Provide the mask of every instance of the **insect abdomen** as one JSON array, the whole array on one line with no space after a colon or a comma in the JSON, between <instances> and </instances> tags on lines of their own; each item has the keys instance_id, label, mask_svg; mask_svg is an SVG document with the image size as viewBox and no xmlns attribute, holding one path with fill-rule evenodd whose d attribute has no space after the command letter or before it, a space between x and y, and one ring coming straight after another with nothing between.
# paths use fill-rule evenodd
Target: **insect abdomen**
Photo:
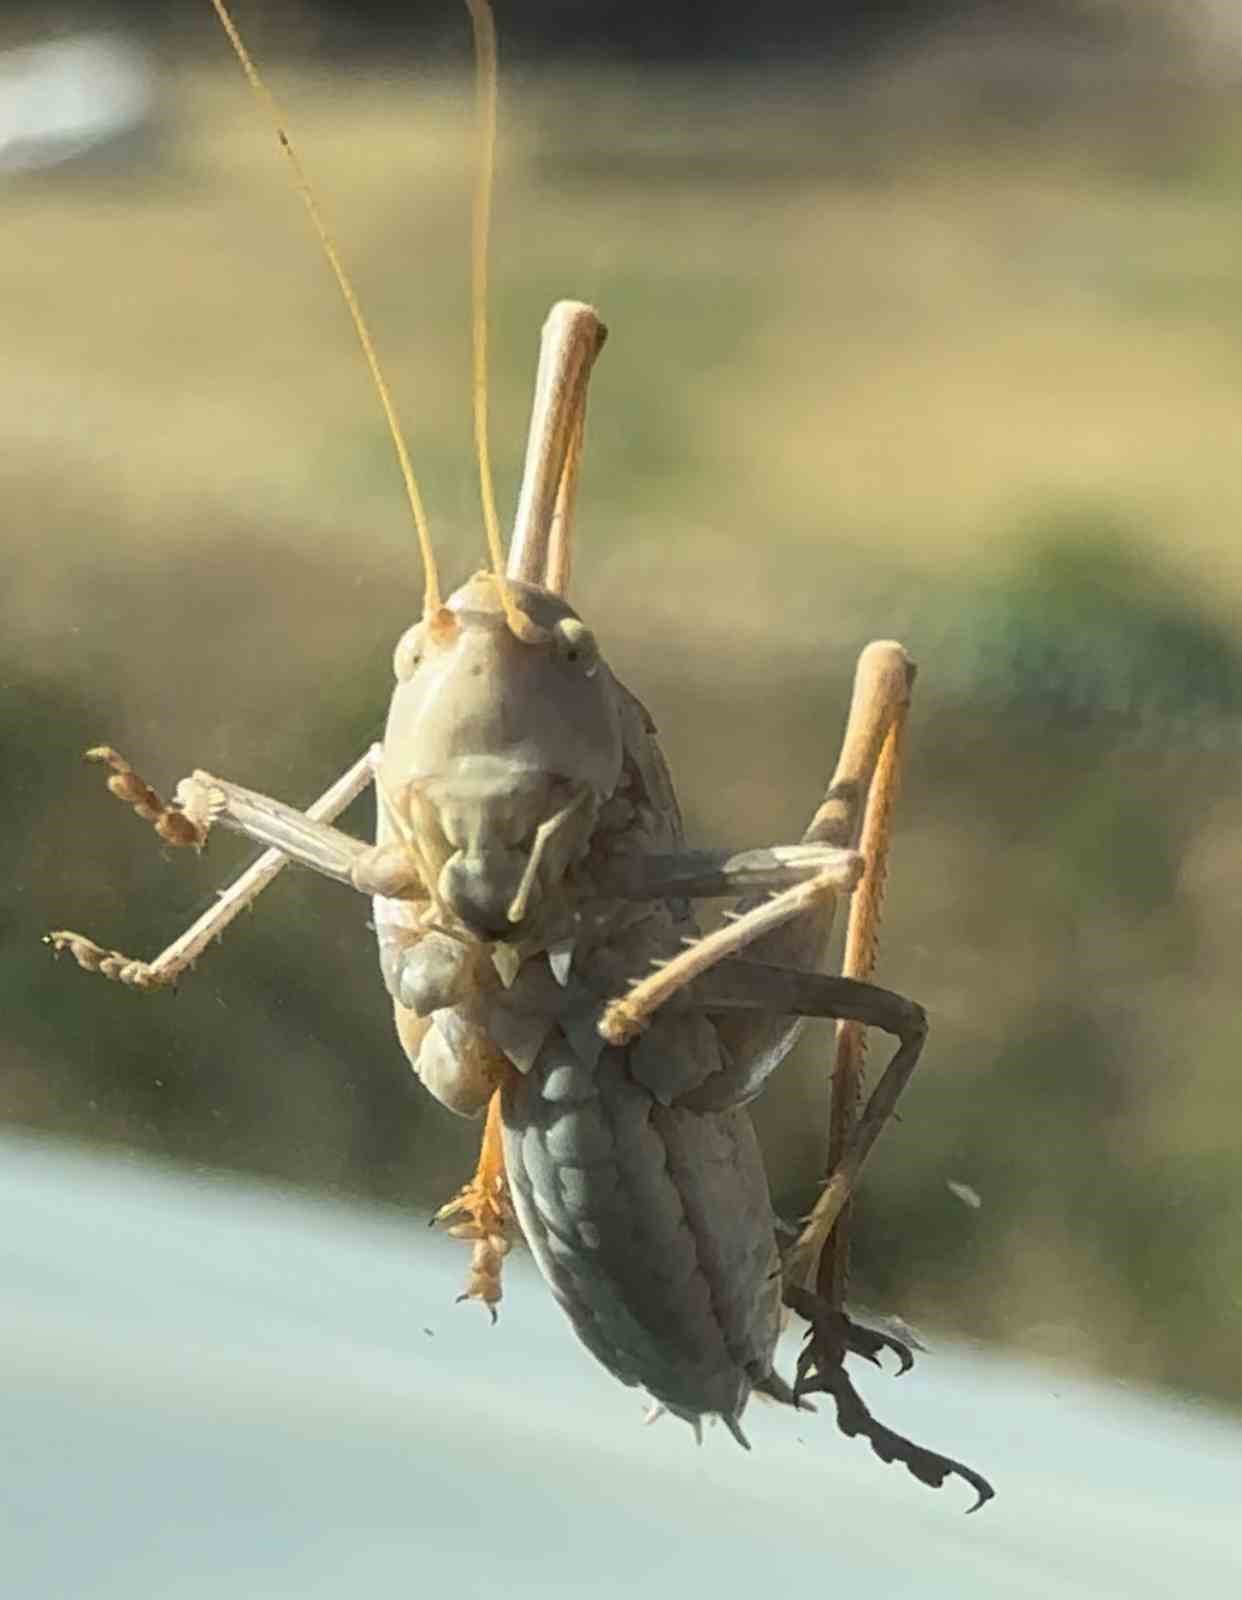
<instances>
[{"instance_id":1,"label":"insect abdomen","mask_svg":"<svg viewBox=\"0 0 1242 1600\"><path fill-rule=\"evenodd\" d=\"M548 1042L530 1072L508 1084L504 1102L505 1157L518 1220L546 1278L586 1346L621 1382L641 1386L671 1411L691 1421L706 1413L738 1418L754 1386L769 1375L779 1320L778 1267L766 1179L749 1118L742 1110L705 1115L662 1106L628 1074L624 1050L606 1050L593 1071L578 1060L558 1032Z\"/></svg>"}]
</instances>

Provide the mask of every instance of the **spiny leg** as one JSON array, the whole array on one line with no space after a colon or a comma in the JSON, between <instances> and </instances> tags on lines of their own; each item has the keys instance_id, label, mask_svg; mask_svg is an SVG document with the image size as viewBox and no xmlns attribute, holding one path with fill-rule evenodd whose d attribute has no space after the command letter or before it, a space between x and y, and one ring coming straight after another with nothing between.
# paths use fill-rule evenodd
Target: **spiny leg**
<instances>
[{"instance_id":1,"label":"spiny leg","mask_svg":"<svg viewBox=\"0 0 1242 1600\"><path fill-rule=\"evenodd\" d=\"M786 1265L787 1300L812 1324L799 1366L799 1393L815 1386L833 1393L845 1431L866 1431L859 1419L872 1420L842 1370L847 1350L875 1360L884 1345L896 1351L905 1371L912 1359L907 1346L853 1324L842 1309L848 1254L846 1208L861 1166L918 1061L926 1026L921 1010L894 996L888 1019L850 1008L841 984L869 976L874 962L890 825L914 668L899 644L871 644L860 657L842 750L831 783L804 837L804 844L848 850L859 834L865 877L852 909L847 935L844 980L814 979L807 973L790 973L771 963L818 964L828 937L835 893L854 886L826 872L745 911L721 931L700 941L606 1008L599 1030L610 1043L620 1044L645 1027L656 1009L688 991L706 1009L738 1005L754 1007L755 1022L721 1021L719 1033L740 1065L738 1086L754 1092L747 1065L751 1058L777 1059L796 1033L798 1016L816 1014L841 1017L834 1065L828 1182ZM901 1458L923 1480L941 1482L946 1472L961 1470L984 1499L987 1486L953 1463L900 1439L876 1423L867 1436L885 1459ZM862 1070L865 1024L870 1021L897 1033L902 1042L855 1126ZM750 996L725 994L757 962L737 960L740 951L769 964L766 984L750 971ZM820 994L796 996L788 991L799 984L818 984ZM727 1093L730 1085L708 1083L703 1094ZM815 1270L817 1294L806 1289L806 1279Z\"/></svg>"},{"instance_id":2,"label":"spiny leg","mask_svg":"<svg viewBox=\"0 0 1242 1600\"><path fill-rule=\"evenodd\" d=\"M888 733L908 705L915 669L903 648L893 641L871 642L859 655L840 752L828 787L803 836L802 847L856 848L866 803L874 787L875 774ZM812 898L804 911L791 901L789 918L748 944L747 958L812 971L826 969L838 895L826 892ZM803 1026L797 1017L777 1012L722 1020L719 1030L722 1044L735 1062L753 1062L752 1080L756 1091L797 1041ZM863 887L855 892L865 894L870 862L863 864ZM755 901L739 906L744 924Z\"/></svg>"},{"instance_id":3,"label":"spiny leg","mask_svg":"<svg viewBox=\"0 0 1242 1600\"><path fill-rule=\"evenodd\" d=\"M627 994L607 1003L598 1025L600 1034L609 1045L622 1046L647 1027L654 1013L722 963L786 925L814 911L824 898L852 888L858 877L858 860L852 853L842 852L841 860L810 879L780 893L745 914L728 919L723 927L697 941L631 988Z\"/></svg>"},{"instance_id":4,"label":"spiny leg","mask_svg":"<svg viewBox=\"0 0 1242 1600\"><path fill-rule=\"evenodd\" d=\"M839 1160L805 1228L785 1255L785 1280L799 1288L803 1306L817 1298L804 1288L825 1239L853 1194L863 1166L918 1063L928 1030L924 1011L916 1002L868 982L835 975L812 973L733 956L716 964L680 990L672 1003L677 1010L693 1009L713 1014L776 1013L799 1017L831 1018L879 1028L897 1038L898 1046L853 1126ZM691 1111L722 1110L739 1102L735 1084L727 1067L676 1102ZM898 1341L880 1340L901 1355L906 1348ZM858 1348L856 1353L873 1355L873 1349Z\"/></svg>"},{"instance_id":5,"label":"spiny leg","mask_svg":"<svg viewBox=\"0 0 1242 1600\"><path fill-rule=\"evenodd\" d=\"M824 798L803 837L803 846L827 847L841 853L818 874L758 904L746 905L719 930L699 941L606 1007L599 1029L606 1041L619 1045L643 1030L656 1010L714 965L747 950L755 959L807 969L820 965L831 926L836 895L850 892L858 881L859 861L851 848L863 820L863 808L888 735L908 704L915 669L902 647L894 642L874 642L860 655L841 753ZM750 1055L773 1048L759 1033L769 1028L777 1032L787 1023L779 1014L747 1025L757 1033L729 1039L734 1055Z\"/></svg>"},{"instance_id":6,"label":"spiny leg","mask_svg":"<svg viewBox=\"0 0 1242 1600\"><path fill-rule=\"evenodd\" d=\"M511 1246L508 1231L514 1221L505 1168L501 1114L502 1092L498 1087L489 1103L476 1172L468 1184L433 1216L432 1222L450 1222L449 1235L474 1242L468 1285L458 1300L478 1299L486 1306L494 1324L497 1318L496 1306L502 1298L501 1274L503 1261Z\"/></svg>"},{"instance_id":7,"label":"spiny leg","mask_svg":"<svg viewBox=\"0 0 1242 1600\"><path fill-rule=\"evenodd\" d=\"M922 1482L938 1488L949 1474L959 1476L977 1492L975 1510L994 1495L986 1479L960 1462L911 1442L874 1419L844 1369L844 1356L852 1352L876 1363L883 1348L897 1354L903 1373L913 1363L909 1348L894 1337L855 1324L840 1307L804 1286L827 1235L853 1193L861 1168L915 1067L926 1035L926 1018L919 1005L873 984L845 977L801 972L735 958L715 967L691 986L684 1000L709 1011L736 1009L777 1010L796 1015L833 1017L862 1026L877 1026L898 1037L900 1044L852 1128L837 1165L803 1233L784 1258L784 1302L810 1323L806 1344L798 1359L794 1398L821 1391L833 1397L841 1430L851 1437L862 1434L882 1461L899 1461Z\"/></svg>"},{"instance_id":8,"label":"spiny leg","mask_svg":"<svg viewBox=\"0 0 1242 1600\"><path fill-rule=\"evenodd\" d=\"M900 1460L919 1480L938 1488L950 1473L960 1476L976 1490L975 1511L994 1494L989 1483L962 1463L919 1446L875 1420L845 1371L844 1356L850 1352L878 1364L880 1351L886 1347L897 1353L902 1374L913 1364L913 1353L900 1341L851 1321L844 1308L849 1268L849 1230L853 1202L844 1191L856 1122L863 1139L873 1139L891 1114L902 1085L893 1083L877 1103L869 1103L863 1122L858 1124L866 1051L866 1026L858 1019L840 1019L837 1024L831 1088L827 1168L829 1180L792 1254L814 1265L814 1293L791 1275L785 1286L785 1302L808 1322L808 1333L798 1363L795 1393L801 1396L811 1389L832 1395L840 1429L849 1436L864 1435L882 1461ZM900 778L909 701L897 703L870 781L858 846L866 864L863 882L851 901L842 964L844 977L868 981L875 967L893 814ZM847 824L829 814L823 819L828 838L840 836Z\"/></svg>"},{"instance_id":9,"label":"spiny leg","mask_svg":"<svg viewBox=\"0 0 1242 1600\"><path fill-rule=\"evenodd\" d=\"M904 1039L858 1118L866 1025L902 1032L899 1010L889 1020L827 1005L820 1012L839 1016L830 1119L828 1180L797 1243L786 1258L785 1300L810 1323L806 1346L800 1355L795 1393L827 1392L834 1398L839 1426L848 1435L864 1434L881 1460L900 1460L919 1480L938 1487L949 1474L959 1475L976 1490L976 1510L994 1494L986 1480L961 1463L912 1443L874 1419L844 1370L844 1355L854 1353L876 1362L883 1346L895 1351L905 1372L913 1358L902 1343L851 1322L842 1306L848 1266L848 1204L866 1155L890 1117L921 1051L925 1022L919 1009L913 1034ZM805 980L823 987L869 977L874 964L891 821L914 667L897 644L870 645L860 659L846 735L832 781L803 841L844 848L858 841L866 872L850 910L842 981L781 972L768 987L772 1013L805 1011L783 988ZM744 917L693 964L700 972L744 946L753 957L815 961L814 937L826 938L832 902L825 896L812 903L809 917L800 913L797 892L791 891ZM754 963L734 960L694 984L692 992L708 1005L720 1003L719 981ZM666 969L640 987L660 1004L676 991L676 976ZM749 936L762 912L783 931ZM815 996L804 992L805 1010L816 1014ZM683 963L684 982L692 978L691 963ZM815 1293L804 1286L814 1270ZM705 998L714 983L719 989L713 1000Z\"/></svg>"},{"instance_id":10,"label":"spiny leg","mask_svg":"<svg viewBox=\"0 0 1242 1600\"><path fill-rule=\"evenodd\" d=\"M825 795L803 836L802 848L852 849L857 844L866 801L875 787L874 777L888 734L908 706L915 669L903 648L893 641L871 642L859 656L840 753ZM781 897L771 906L751 898L737 907L742 919L736 930L746 936L748 958L808 971L823 970L827 965L838 894L853 885L830 886L826 881L817 895ZM718 1028L721 1044L735 1063L750 1063L750 1086L755 1093L797 1041L804 1024L795 1016L776 1011L723 1019ZM771 916L771 928L762 925Z\"/></svg>"},{"instance_id":11,"label":"spiny leg","mask_svg":"<svg viewBox=\"0 0 1242 1600\"><path fill-rule=\"evenodd\" d=\"M271 847L222 892L216 902L154 960L148 963L102 947L80 934L65 929L44 936L55 951L68 950L81 967L145 991L170 986L195 962L212 940L217 939L245 908L250 906L288 863L289 855ZM113 770L108 789L152 823L167 842L201 849L212 821L205 806L167 806L118 753L106 746L87 752L88 760L103 762ZM373 756L370 751L357 761L306 810L305 817L313 824L327 824L347 808L371 780Z\"/></svg>"},{"instance_id":12,"label":"spiny leg","mask_svg":"<svg viewBox=\"0 0 1242 1600\"><path fill-rule=\"evenodd\" d=\"M862 1168L917 1065L928 1031L923 1007L901 995L868 982L835 975L806 972L749 959L735 958L719 963L695 980L680 998L679 1004L708 1012L772 1012L803 1017L831 1018L879 1028L898 1039L898 1046L856 1120L838 1162L803 1231L785 1259L787 1280L804 1284L824 1239L853 1193ZM696 1090L683 1102L694 1109Z\"/></svg>"}]
</instances>

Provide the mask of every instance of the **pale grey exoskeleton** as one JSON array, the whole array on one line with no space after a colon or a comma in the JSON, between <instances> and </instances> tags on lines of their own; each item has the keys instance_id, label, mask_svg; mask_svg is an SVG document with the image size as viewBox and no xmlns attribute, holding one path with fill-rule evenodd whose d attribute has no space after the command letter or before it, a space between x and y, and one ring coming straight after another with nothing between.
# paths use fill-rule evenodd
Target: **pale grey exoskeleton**
<instances>
[{"instance_id":1,"label":"pale grey exoskeleton","mask_svg":"<svg viewBox=\"0 0 1242 1600\"><path fill-rule=\"evenodd\" d=\"M440 1215L474 1247L467 1294L494 1309L515 1223L583 1342L610 1371L695 1427L716 1416L744 1443L740 1419L754 1391L794 1405L815 1390L832 1395L841 1427L934 1486L956 1472L986 1501L992 1490L971 1469L901 1438L872 1419L845 1372L845 1354L911 1356L901 1341L855 1324L843 1310L846 1208L861 1166L916 1063L927 1030L922 1008L869 982L893 793L914 669L899 644L873 643L862 653L838 768L800 843L731 853L688 849L671 781L647 711L613 675L593 633L568 603L573 513L589 376L605 332L591 307L564 301L545 325L522 493L507 558L501 554L486 462L484 248L495 78L493 31L486 0L468 0L480 49L486 155L476 235L476 418L492 564L442 601L432 548L401 444L427 569L424 614L396 645L394 693L384 739L305 812L200 771L182 783L169 806L108 746L89 753L112 769L108 785L172 843L201 846L217 823L263 843L266 852L187 933L152 963L131 960L68 931L48 936L87 968L147 990L169 985L290 860L370 895L382 969L403 1047L424 1084L452 1112L486 1117L479 1171ZM827 1183L798 1240L782 1248L747 1107L792 1046L807 1017L840 1018ZM863 1025L895 1035L898 1047L859 1115L855 1115ZM792 1386L774 1371L774 1353L786 1306L808 1319L808 1337ZM333 819L371 782L377 794L378 836L371 846L334 828ZM854 892L843 977L823 974L836 897ZM742 897L719 931L701 938L693 903L728 894ZM254 83L258 79L220 0L213 0Z\"/></svg>"}]
</instances>

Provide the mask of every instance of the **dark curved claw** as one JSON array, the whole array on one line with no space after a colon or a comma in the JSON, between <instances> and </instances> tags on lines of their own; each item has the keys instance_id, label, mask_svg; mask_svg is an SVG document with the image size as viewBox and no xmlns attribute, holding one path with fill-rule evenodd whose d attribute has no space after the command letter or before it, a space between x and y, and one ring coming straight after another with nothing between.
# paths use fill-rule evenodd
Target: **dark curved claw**
<instances>
[{"instance_id":1,"label":"dark curved claw","mask_svg":"<svg viewBox=\"0 0 1242 1600\"><path fill-rule=\"evenodd\" d=\"M893 1334L858 1323L841 1310L831 1307L819 1296L796 1285L786 1285L784 1302L811 1324L815 1340L824 1356L854 1354L867 1360L878 1367L882 1365L879 1359L880 1353L887 1349L897 1357L899 1364L897 1376L904 1375L914 1365L914 1354L910 1345Z\"/></svg>"},{"instance_id":2,"label":"dark curved claw","mask_svg":"<svg viewBox=\"0 0 1242 1600\"><path fill-rule=\"evenodd\" d=\"M974 1513L995 1496L995 1491L983 1476L958 1461L918 1445L888 1428L873 1417L842 1368L838 1368L823 1379L817 1373L810 1387L831 1394L836 1404L838 1427L849 1437L864 1436L879 1459L887 1463L898 1461L921 1482L933 1488L940 1488L948 1476L955 1475L970 1485L978 1497L966 1514Z\"/></svg>"},{"instance_id":3,"label":"dark curved claw","mask_svg":"<svg viewBox=\"0 0 1242 1600\"><path fill-rule=\"evenodd\" d=\"M498 1315L495 1304L485 1301L484 1303L489 1315L491 1326L497 1325ZM480 1297L467 1290L455 1297L455 1304L461 1304Z\"/></svg>"},{"instance_id":4,"label":"dark curved claw","mask_svg":"<svg viewBox=\"0 0 1242 1600\"><path fill-rule=\"evenodd\" d=\"M848 1437L865 1436L876 1456L887 1464L897 1460L921 1482L938 1489L949 1475L956 1475L973 1488L978 1499L968 1512L977 1511L996 1493L986 1479L958 1461L915 1444L877 1421L871 1414L843 1367L846 1353L858 1354L879 1366L879 1351L892 1348L901 1362L900 1375L914 1364L910 1347L894 1337L856 1324L842 1311L796 1285L786 1285L784 1301L810 1324L805 1345L798 1357L793 1395L800 1401L806 1394L820 1392L830 1395L835 1403L839 1429Z\"/></svg>"},{"instance_id":5,"label":"dark curved claw","mask_svg":"<svg viewBox=\"0 0 1242 1600\"><path fill-rule=\"evenodd\" d=\"M892 1334L865 1326L847 1317L846 1349L848 1353L860 1355L880 1367L879 1353L886 1349L895 1354L900 1363L896 1376L902 1376L914 1366L914 1352L909 1344Z\"/></svg>"}]
</instances>

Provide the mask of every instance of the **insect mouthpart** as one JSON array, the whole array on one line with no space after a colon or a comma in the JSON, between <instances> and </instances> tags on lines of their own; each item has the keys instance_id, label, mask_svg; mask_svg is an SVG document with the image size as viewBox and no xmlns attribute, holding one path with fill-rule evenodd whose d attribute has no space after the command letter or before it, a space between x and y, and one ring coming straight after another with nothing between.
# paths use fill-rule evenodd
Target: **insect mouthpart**
<instances>
[{"instance_id":1,"label":"insect mouthpart","mask_svg":"<svg viewBox=\"0 0 1242 1600\"><path fill-rule=\"evenodd\" d=\"M511 937L516 931L515 920L510 919L509 912L517 900L527 874L528 858L520 850L502 848L476 852L457 851L443 867L438 884L439 897L446 907L471 933L484 940L496 940ZM526 900L538 902L539 896L537 889L534 895L527 891Z\"/></svg>"},{"instance_id":2,"label":"insect mouthpart","mask_svg":"<svg viewBox=\"0 0 1242 1600\"><path fill-rule=\"evenodd\" d=\"M530 932L551 900L558 898L567 868L586 853L598 808L590 785L542 773L529 773L524 781L514 782L511 773L503 786L479 781L477 771L465 782L443 781L423 786L421 798L427 811L432 812L446 849L437 884L437 899L470 933L485 941L509 940Z\"/></svg>"}]
</instances>

